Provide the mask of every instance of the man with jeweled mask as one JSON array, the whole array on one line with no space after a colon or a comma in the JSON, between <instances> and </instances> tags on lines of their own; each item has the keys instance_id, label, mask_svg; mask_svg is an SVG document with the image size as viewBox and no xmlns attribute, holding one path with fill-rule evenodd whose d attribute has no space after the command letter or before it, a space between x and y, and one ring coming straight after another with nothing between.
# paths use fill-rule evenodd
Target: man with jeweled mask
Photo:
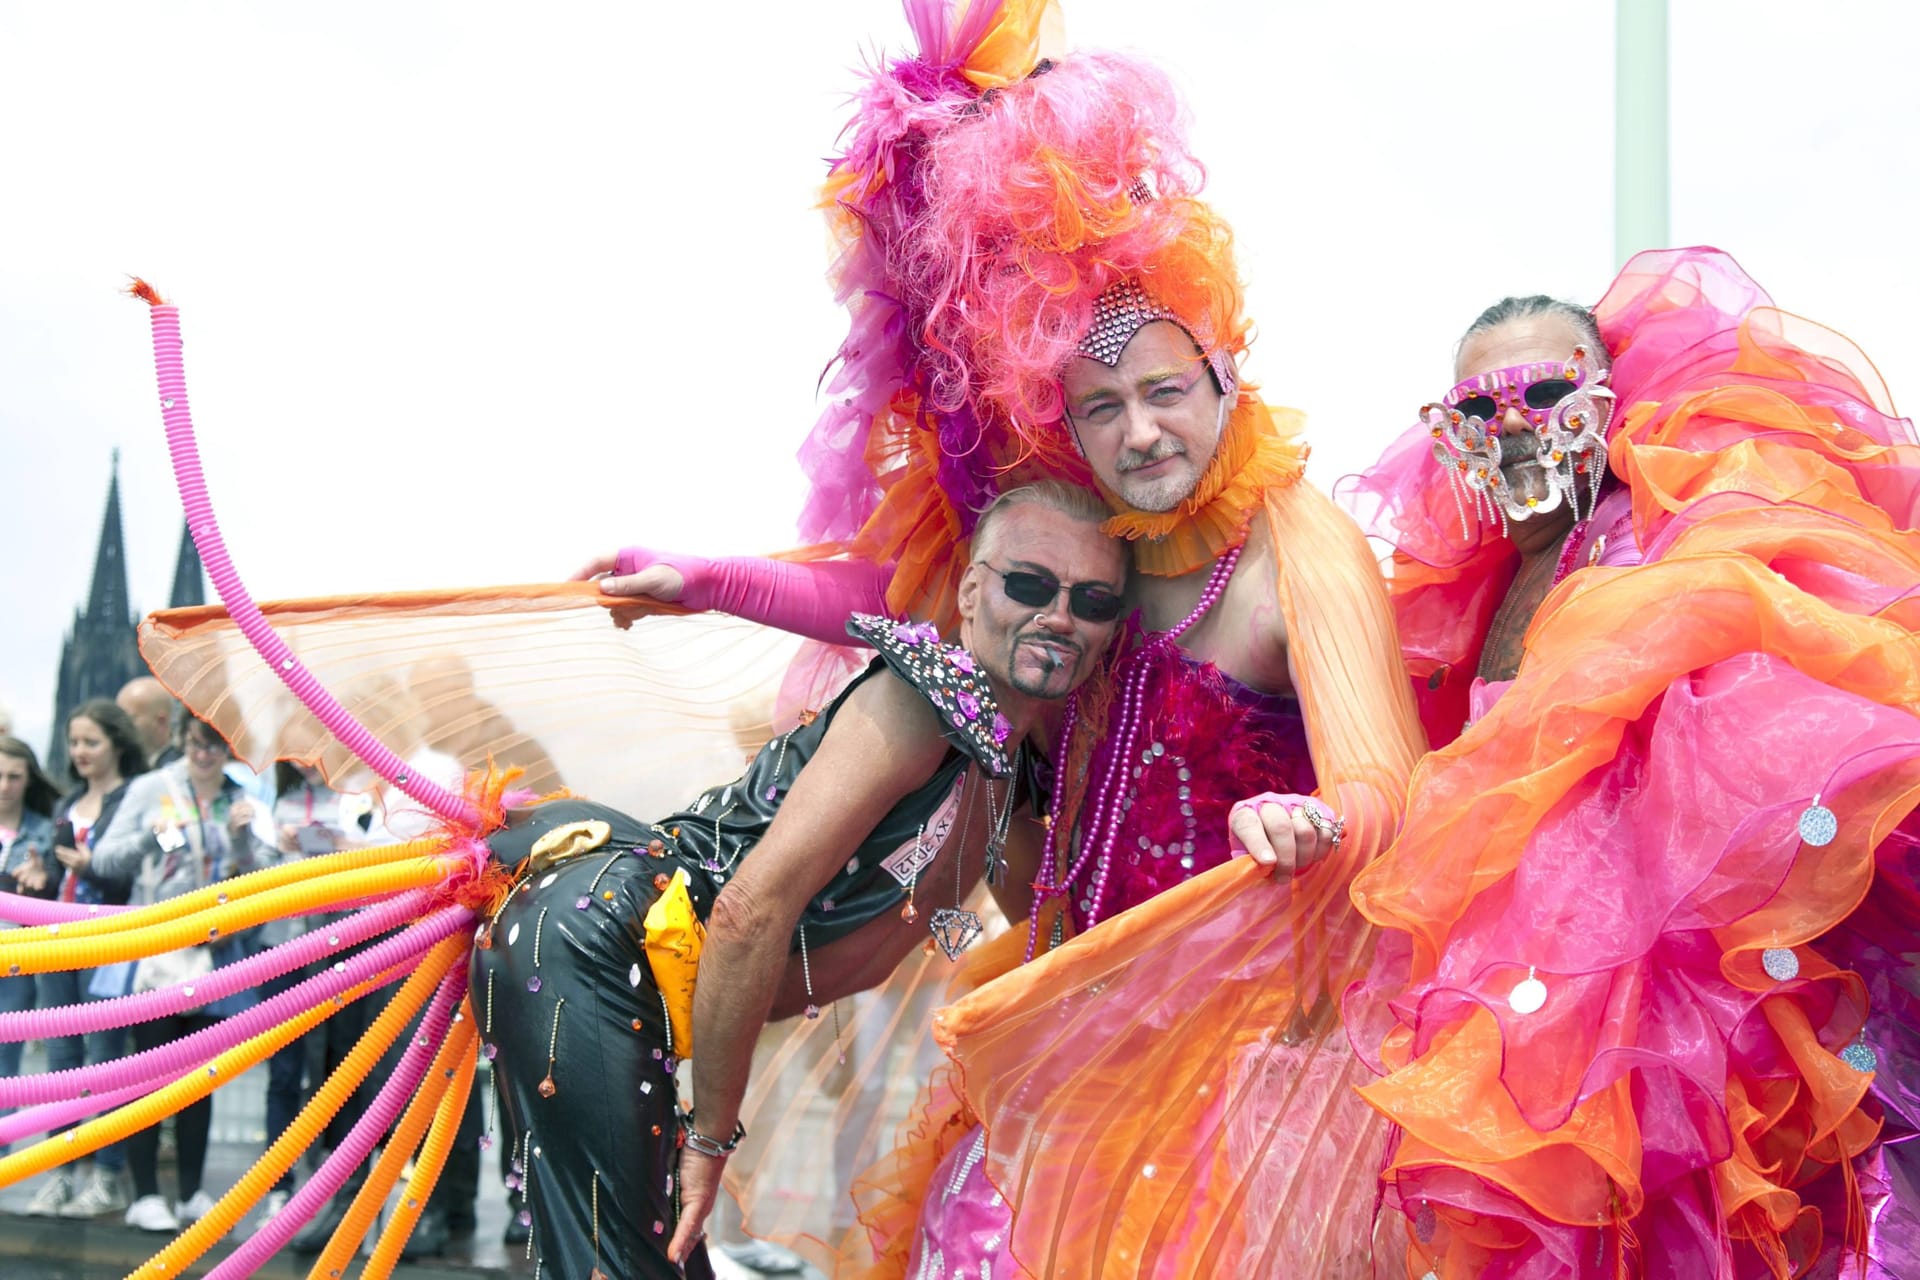
<instances>
[{"instance_id":1,"label":"man with jeweled mask","mask_svg":"<svg viewBox=\"0 0 1920 1280\"><path fill-rule=\"evenodd\" d=\"M1538 295L1504 299L1477 319L1462 342L1458 364L1462 369L1544 348L1562 348L1561 355L1477 371L1456 384L1440 402L1422 410L1435 441L1435 457L1467 501L1503 520L1544 519L1565 507L1570 518L1579 518L1583 496L1590 514L1605 470L1605 432L1611 392L1606 389L1607 370L1585 310Z\"/></svg>"},{"instance_id":2,"label":"man with jeweled mask","mask_svg":"<svg viewBox=\"0 0 1920 1280\"><path fill-rule=\"evenodd\" d=\"M1301 415L1267 406L1236 372L1250 335L1228 226L1204 201L1174 89L1154 67L1106 53L1005 60L1009 45L970 9L952 30L912 5L923 54L876 70L828 189L849 241L838 284L855 309L826 412L801 456L816 480L801 533L845 547L846 558L812 565L706 560L635 550L593 564L605 591L633 589L829 637L846 610L883 595L892 608L943 622L975 509L997 488L1038 470L1093 479L1115 513L1106 528L1132 542L1134 615L1108 675L1072 702L1048 744L1057 779L1034 919L968 967L987 982L935 1023L965 1086L935 1097L925 1142L898 1153L872 1188L866 1235L895 1273L940 1260L943 1274L1020 1265L1039 1275L1277 1274L1311 1255L1321 1276L1366 1274L1382 1128L1352 1091L1365 1072L1347 1049L1335 1001L1372 946L1345 893L1352 874L1390 840L1420 739L1376 567L1358 531L1302 477ZM1236 1209L1246 1197L1280 1208L1254 1220ZM1018 24L1018 4L984 8Z\"/></svg>"},{"instance_id":3,"label":"man with jeweled mask","mask_svg":"<svg viewBox=\"0 0 1920 1280\"><path fill-rule=\"evenodd\" d=\"M1353 882L1354 901L1384 932L1373 972L1347 1003L1365 1053L1387 1072L1362 1092L1401 1128L1385 1187L1411 1227L1410 1275L1733 1276L1920 1274L1910 1139L1920 1117L1911 1085L1920 1056L1916 799L1920 788L1920 448L1864 356L1837 334L1782 312L1724 253L1695 249L1641 254L1592 311L1544 298L1506 299L1476 321L1460 345L1455 387L1353 487L1353 504L1395 548L1390 584L1434 752L1415 771L1402 836Z\"/></svg>"},{"instance_id":4,"label":"man with jeweled mask","mask_svg":"<svg viewBox=\"0 0 1920 1280\"><path fill-rule=\"evenodd\" d=\"M1438 403L1423 406L1421 416L1433 441L1433 457L1457 502L1463 537L1475 521L1496 523L1522 558L1520 568L1488 632L1479 657L1478 675L1492 681L1512 678L1527 623L1548 589L1572 568L1574 530L1588 530L1607 476L1606 432L1613 408L1604 348L1590 313L1575 305L1538 295L1503 299L1478 317L1461 340L1456 361L1457 382Z\"/></svg>"}]
</instances>

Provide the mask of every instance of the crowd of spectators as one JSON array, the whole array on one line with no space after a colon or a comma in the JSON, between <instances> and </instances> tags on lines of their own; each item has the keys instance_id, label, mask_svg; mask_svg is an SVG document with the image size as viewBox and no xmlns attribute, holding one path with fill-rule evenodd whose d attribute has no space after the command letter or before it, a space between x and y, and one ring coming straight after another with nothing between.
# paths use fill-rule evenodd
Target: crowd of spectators
<instances>
[{"instance_id":1,"label":"crowd of spectators","mask_svg":"<svg viewBox=\"0 0 1920 1280\"><path fill-rule=\"evenodd\" d=\"M158 680L131 681L114 700L87 701L69 715L64 728L70 776L65 791L45 774L32 748L0 723L0 890L77 903L143 906L284 861L419 835L399 805L389 812L372 796L334 793L317 770L285 762L260 779L231 760L227 745L213 727L181 710ZM205 1180L213 1101L206 1098L171 1119L174 1195L161 1192L162 1126L157 1125L42 1177L24 1211L29 1215L92 1219L116 1214L142 1230L171 1233L207 1214L214 1202ZM205 946L85 971L0 977L0 1012L76 1004L172 985L282 942L322 920L281 921ZM383 994L351 1004L270 1059L261 1130L269 1144L281 1134L378 1013ZM254 990L129 1028L47 1041L47 1071L78 1067L169 1044L293 986L309 974L296 970ZM481 1091L476 1090L453 1154L408 1249L409 1257L440 1252L450 1238L472 1230L480 1172ZM305 1165L296 1166L267 1196L255 1225L282 1211L299 1182L360 1118L397 1053L363 1085L335 1118ZM318 1253L357 1188L354 1182L292 1241L296 1253ZM0 1042L0 1078L19 1074L25 1044ZM515 1191L511 1196L507 1242L524 1241L526 1228Z\"/></svg>"}]
</instances>

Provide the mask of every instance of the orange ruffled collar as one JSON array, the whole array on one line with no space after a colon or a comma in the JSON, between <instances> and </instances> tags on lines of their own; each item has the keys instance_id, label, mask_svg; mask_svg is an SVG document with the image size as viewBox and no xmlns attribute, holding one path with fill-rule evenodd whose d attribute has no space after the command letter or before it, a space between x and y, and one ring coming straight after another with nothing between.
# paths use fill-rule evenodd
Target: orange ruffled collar
<instances>
[{"instance_id":1,"label":"orange ruffled collar","mask_svg":"<svg viewBox=\"0 0 1920 1280\"><path fill-rule=\"evenodd\" d=\"M1271 489L1292 484L1302 476L1310 447L1301 439L1305 415L1287 408L1272 410L1255 396L1244 396L1236 406L1223 433L1216 454L1191 495L1170 512L1146 512L1131 507L1102 483L1098 487L1116 514L1102 525L1103 532L1131 540L1137 569L1158 576L1178 576L1197 570L1244 541L1254 512Z\"/></svg>"}]
</instances>

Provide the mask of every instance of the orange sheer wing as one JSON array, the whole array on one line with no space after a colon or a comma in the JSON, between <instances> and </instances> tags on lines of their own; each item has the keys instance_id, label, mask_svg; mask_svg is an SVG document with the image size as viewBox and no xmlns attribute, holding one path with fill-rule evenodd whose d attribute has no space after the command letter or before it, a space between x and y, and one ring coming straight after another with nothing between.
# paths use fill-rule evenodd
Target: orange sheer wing
<instances>
[{"instance_id":1,"label":"orange sheer wing","mask_svg":"<svg viewBox=\"0 0 1920 1280\"><path fill-rule=\"evenodd\" d=\"M263 613L321 681L404 759L424 747L450 756L470 772L494 763L526 770L520 784L541 793L564 787L645 818L665 814L732 775L769 736L777 690L799 643L792 637L731 618L652 607L602 595L591 583L330 597L264 604ZM304 710L252 650L220 605L156 613L140 627L140 649L159 680L228 739L237 757L260 771L279 758L313 763L341 790L368 789L373 780L343 746ZM614 610L633 619L627 630L614 624Z\"/></svg>"}]
</instances>

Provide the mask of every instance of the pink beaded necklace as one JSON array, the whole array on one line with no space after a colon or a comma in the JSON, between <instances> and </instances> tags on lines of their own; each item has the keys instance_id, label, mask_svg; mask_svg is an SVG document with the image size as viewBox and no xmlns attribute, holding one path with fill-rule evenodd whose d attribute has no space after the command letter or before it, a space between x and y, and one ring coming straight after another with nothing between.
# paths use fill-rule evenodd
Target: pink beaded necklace
<instances>
[{"instance_id":1,"label":"pink beaded necklace","mask_svg":"<svg viewBox=\"0 0 1920 1280\"><path fill-rule=\"evenodd\" d=\"M1124 764L1136 755L1145 721L1144 705L1155 652L1177 646L1177 641L1203 618L1223 593L1243 548L1237 545L1218 561L1195 607L1173 628L1156 634L1120 661L1128 669L1121 688L1119 723L1113 727L1104 770L1094 784L1082 812L1092 816L1085 824L1079 855L1063 877L1049 883L1048 870L1057 866L1057 844L1063 837L1061 818L1066 787L1057 779L1050 805L1050 818L1041 861L1041 879L1036 882L1034 910L1030 923L1026 957L1030 962L1037 947L1039 908L1048 898L1066 895L1098 853L1086 911L1088 928L1097 922L1125 810L1120 801ZM1069 760L1073 738L1079 724L1077 692L1068 699L1056 760Z\"/></svg>"}]
</instances>

